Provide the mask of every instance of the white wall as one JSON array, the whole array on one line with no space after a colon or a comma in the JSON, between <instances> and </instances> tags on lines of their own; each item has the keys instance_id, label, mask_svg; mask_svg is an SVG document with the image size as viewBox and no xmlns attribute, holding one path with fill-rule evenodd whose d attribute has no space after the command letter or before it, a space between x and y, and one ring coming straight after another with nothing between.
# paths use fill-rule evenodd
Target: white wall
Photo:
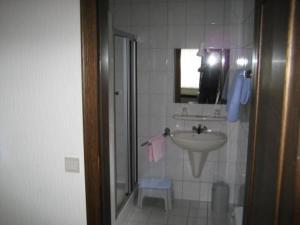
<instances>
[{"instance_id":1,"label":"white wall","mask_svg":"<svg viewBox=\"0 0 300 225\"><path fill-rule=\"evenodd\" d=\"M29 0L25 1L9 0L0 0L0 148L0 224L9 225L86 225L83 150L81 74L80 27L80 15L79 0ZM64 156L74 156L80 158L80 173L64 173Z\"/></svg>"}]
</instances>

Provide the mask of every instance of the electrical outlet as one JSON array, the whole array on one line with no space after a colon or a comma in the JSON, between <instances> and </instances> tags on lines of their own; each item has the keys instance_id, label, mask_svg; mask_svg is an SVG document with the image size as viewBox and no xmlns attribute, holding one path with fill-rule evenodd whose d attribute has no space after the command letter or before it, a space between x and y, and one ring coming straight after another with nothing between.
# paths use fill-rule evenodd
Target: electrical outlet
<instances>
[{"instance_id":1,"label":"electrical outlet","mask_svg":"<svg viewBox=\"0 0 300 225\"><path fill-rule=\"evenodd\" d=\"M79 158L71 157L65 157L65 172L79 173L80 172L79 165Z\"/></svg>"}]
</instances>

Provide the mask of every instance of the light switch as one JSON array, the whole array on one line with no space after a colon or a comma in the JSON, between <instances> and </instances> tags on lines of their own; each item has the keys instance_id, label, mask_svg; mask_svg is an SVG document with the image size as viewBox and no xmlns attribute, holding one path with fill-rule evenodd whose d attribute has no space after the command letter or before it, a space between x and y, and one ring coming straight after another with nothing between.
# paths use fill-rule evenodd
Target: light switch
<instances>
[{"instance_id":1,"label":"light switch","mask_svg":"<svg viewBox=\"0 0 300 225\"><path fill-rule=\"evenodd\" d=\"M65 157L65 171L67 172L78 173L80 172L79 165L79 158L71 157Z\"/></svg>"}]
</instances>

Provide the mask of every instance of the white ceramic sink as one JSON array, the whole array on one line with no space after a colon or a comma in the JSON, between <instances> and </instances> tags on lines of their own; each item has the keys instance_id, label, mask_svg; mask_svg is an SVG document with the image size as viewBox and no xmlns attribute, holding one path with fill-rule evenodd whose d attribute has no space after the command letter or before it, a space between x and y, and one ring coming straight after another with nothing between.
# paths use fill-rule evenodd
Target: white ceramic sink
<instances>
[{"instance_id":1,"label":"white ceramic sink","mask_svg":"<svg viewBox=\"0 0 300 225\"><path fill-rule=\"evenodd\" d=\"M223 146L227 141L227 137L224 133L217 131L208 130L203 132L199 134L194 131L190 130L176 130L171 133L171 138L174 143L188 152L188 154L192 170L193 176L196 177L200 176L203 168L208 156L209 152L217 149Z\"/></svg>"},{"instance_id":2,"label":"white ceramic sink","mask_svg":"<svg viewBox=\"0 0 300 225\"><path fill-rule=\"evenodd\" d=\"M221 132L208 130L199 134L193 131L177 130L172 133L171 137L174 143L179 146L189 151L200 152L210 151L215 150L221 147L226 143L227 139L226 134L225 134Z\"/></svg>"}]
</instances>

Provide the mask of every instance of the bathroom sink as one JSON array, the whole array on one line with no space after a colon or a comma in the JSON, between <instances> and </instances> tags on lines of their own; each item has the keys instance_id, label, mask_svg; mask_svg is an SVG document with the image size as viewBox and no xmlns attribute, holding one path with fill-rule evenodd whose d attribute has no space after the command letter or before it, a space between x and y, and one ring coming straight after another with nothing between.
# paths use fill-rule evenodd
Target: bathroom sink
<instances>
[{"instance_id":1,"label":"bathroom sink","mask_svg":"<svg viewBox=\"0 0 300 225\"><path fill-rule=\"evenodd\" d=\"M171 138L175 144L187 150L197 152L197 151L201 152L210 151L217 149L221 147L226 143L227 139L226 134L223 133L218 131L214 131L208 130L203 132L199 134L193 131L179 130L175 130L177 131L172 132Z\"/></svg>"},{"instance_id":2,"label":"bathroom sink","mask_svg":"<svg viewBox=\"0 0 300 225\"><path fill-rule=\"evenodd\" d=\"M227 138L226 134L218 131L206 130L198 134L197 132L190 130L175 130L170 135L173 142L180 147L187 151L192 171L194 177L199 177L203 169L205 163L210 152L219 148L223 146L227 142Z\"/></svg>"}]
</instances>

